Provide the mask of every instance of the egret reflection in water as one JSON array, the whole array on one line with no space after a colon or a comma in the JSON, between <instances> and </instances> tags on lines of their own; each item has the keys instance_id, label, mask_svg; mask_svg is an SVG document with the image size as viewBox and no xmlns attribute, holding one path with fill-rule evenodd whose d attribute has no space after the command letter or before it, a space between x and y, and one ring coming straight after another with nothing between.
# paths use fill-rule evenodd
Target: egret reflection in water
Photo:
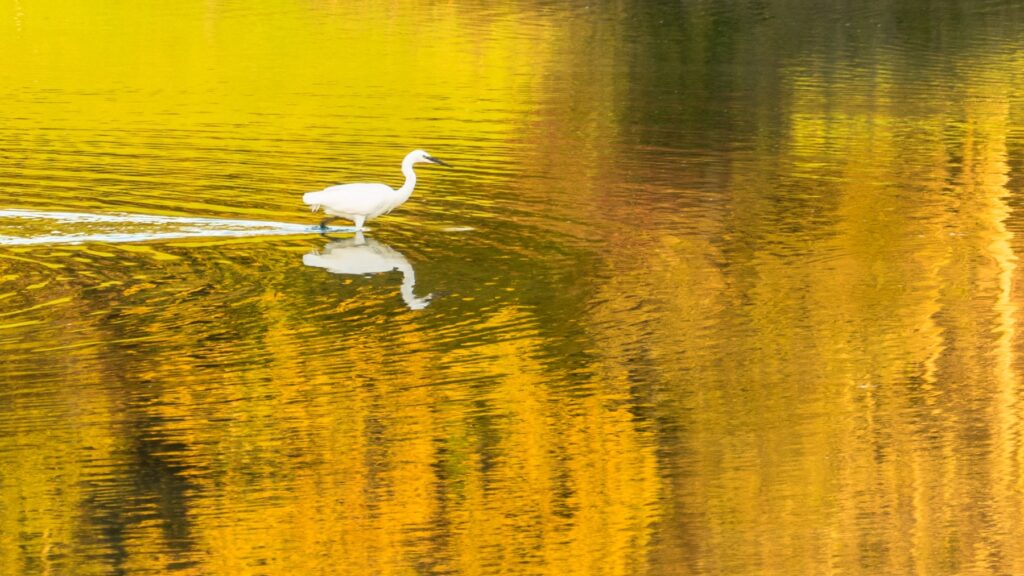
<instances>
[{"instance_id":1,"label":"egret reflection in water","mask_svg":"<svg viewBox=\"0 0 1024 576\"><path fill-rule=\"evenodd\" d=\"M398 271L402 273L400 292L405 303L411 310L419 310L428 306L433 295L418 297L414 294L415 282L415 271L404 255L385 244L374 239L365 237L360 231L354 237L331 241L323 249L303 255L303 263L308 266L322 268L334 274L353 275L368 275Z\"/></svg>"}]
</instances>

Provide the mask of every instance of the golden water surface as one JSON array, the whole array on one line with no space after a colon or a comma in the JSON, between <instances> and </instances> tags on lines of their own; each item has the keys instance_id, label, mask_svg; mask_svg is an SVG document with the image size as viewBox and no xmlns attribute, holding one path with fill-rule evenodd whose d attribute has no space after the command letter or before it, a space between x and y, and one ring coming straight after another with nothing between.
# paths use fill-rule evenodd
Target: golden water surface
<instances>
[{"instance_id":1,"label":"golden water surface","mask_svg":"<svg viewBox=\"0 0 1024 576\"><path fill-rule=\"evenodd\" d=\"M1015 1L723 2L350 2L323 0L0 1L0 574L363 575L1024 574L1024 409L1021 252L1024 227L1024 6ZM400 158L420 146L454 167L421 167L415 195L365 235L315 233L300 194L346 180L400 183ZM221 234L236 219L270 222L276 233ZM209 218L172 238L159 234L184 222L173 217Z\"/></svg>"}]
</instances>

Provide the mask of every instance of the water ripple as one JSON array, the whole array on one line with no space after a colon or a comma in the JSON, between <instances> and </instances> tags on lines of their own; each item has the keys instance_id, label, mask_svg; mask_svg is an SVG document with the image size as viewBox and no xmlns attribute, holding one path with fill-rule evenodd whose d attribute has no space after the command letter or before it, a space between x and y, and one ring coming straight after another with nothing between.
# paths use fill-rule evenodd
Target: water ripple
<instances>
[{"instance_id":1,"label":"water ripple","mask_svg":"<svg viewBox=\"0 0 1024 576\"><path fill-rule=\"evenodd\" d=\"M292 235L318 233L322 232L318 227L292 223L250 220L170 216L135 214L105 214L8 209L0 211L0 230L5 230L32 234L24 235L0 234L0 245L78 244L92 242L118 243L187 238L192 237L235 237L269 235ZM355 231L352 227L330 227L329 232L344 232ZM35 226L24 224L25 220L32 221ZM18 221L10 224L5 219ZM40 226L49 230L42 233Z\"/></svg>"}]
</instances>

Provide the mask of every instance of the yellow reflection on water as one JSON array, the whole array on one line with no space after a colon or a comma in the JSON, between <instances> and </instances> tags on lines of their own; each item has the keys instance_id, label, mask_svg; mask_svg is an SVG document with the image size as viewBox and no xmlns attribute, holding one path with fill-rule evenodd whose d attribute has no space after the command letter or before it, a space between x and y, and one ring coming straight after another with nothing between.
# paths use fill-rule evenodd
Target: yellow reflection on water
<instances>
[{"instance_id":1,"label":"yellow reflection on water","mask_svg":"<svg viewBox=\"0 0 1024 576\"><path fill-rule=\"evenodd\" d=\"M0 246L0 574L978 574L1023 572L1022 506L1016 193L1019 189L1021 59L1013 51L982 50L919 63L891 47L839 57L816 45L773 56L773 77L741 56L773 45L756 35L730 36L716 4L701 4L662 53L638 22L666 16L617 3L592 12L525 3L512 9L460 3L208 2L111 8L43 2L9 4L0 15L2 149L0 208L231 216L303 223L300 193L340 179L394 180L402 153L413 145L448 150L458 171L424 173L417 197L372 232L376 261L362 267L327 262L357 239L313 236ZM785 45L787 18L747 25Z\"/></svg>"},{"instance_id":2,"label":"yellow reflection on water","mask_svg":"<svg viewBox=\"0 0 1024 576\"><path fill-rule=\"evenodd\" d=\"M963 84L984 86L985 98L971 90L962 105L926 102L923 110L886 96L895 87L877 81L867 105L857 100L861 73L830 69L831 83L820 80L813 69L793 70L791 124L778 156L735 155L736 170L729 175L734 201L724 211L705 210L704 235L678 239L669 228L661 234L641 231L607 245L613 273L596 297L595 316L608 363L643 360L693 387L665 383L654 392L687 416L665 467L673 468L659 537L674 543L658 551L658 563L687 564L689 551L700 565L680 573L1013 573L1020 570L1024 552L1018 541L1020 429L1015 240L1009 229L1007 142L1013 121L1010 110L1011 76L990 77L991 70L1019 69L1019 62L995 58L967 74ZM778 217L764 195L781 180L789 190L787 211L815 207L794 222L792 212ZM619 300L631 292L643 306ZM658 221L653 213L637 215L637 220ZM638 341L664 344L644 350Z\"/></svg>"},{"instance_id":3,"label":"yellow reflection on water","mask_svg":"<svg viewBox=\"0 0 1024 576\"><path fill-rule=\"evenodd\" d=\"M7 125L0 129L0 141L19 169L4 178L12 207L200 215L237 215L253 218L302 218L292 207L296 193L347 180L399 181L398 163L409 148L443 149L455 162L468 148L478 161L501 153L523 117L531 114L539 74L548 60L556 24L524 11L474 10L471 16L454 6L410 2L400 6L278 2L257 9L234 3L185 2L172 7L119 6L108 10L56 2L18 3L0 19L0 48L7 56L0 86ZM471 191L448 188L446 201L464 199Z\"/></svg>"}]
</instances>

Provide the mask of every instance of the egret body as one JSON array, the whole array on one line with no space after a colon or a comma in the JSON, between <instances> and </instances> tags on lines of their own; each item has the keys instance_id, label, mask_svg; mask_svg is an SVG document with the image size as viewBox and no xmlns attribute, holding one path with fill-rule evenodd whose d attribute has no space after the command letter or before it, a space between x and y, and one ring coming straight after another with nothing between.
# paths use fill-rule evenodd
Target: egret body
<instances>
[{"instance_id":1,"label":"egret body","mask_svg":"<svg viewBox=\"0 0 1024 576\"><path fill-rule=\"evenodd\" d=\"M411 195L416 183L416 175L413 169L414 163L425 162L448 166L445 162L431 156L422 150L415 150L406 155L402 163L402 172L405 177L405 183L396 190L384 184L376 183L356 183L332 186L320 191L303 194L303 202L311 207L314 212L321 208L330 216L321 221L320 227L325 229L328 222L341 218L353 221L357 230L362 230L365 221L387 213L405 202Z\"/></svg>"}]
</instances>

